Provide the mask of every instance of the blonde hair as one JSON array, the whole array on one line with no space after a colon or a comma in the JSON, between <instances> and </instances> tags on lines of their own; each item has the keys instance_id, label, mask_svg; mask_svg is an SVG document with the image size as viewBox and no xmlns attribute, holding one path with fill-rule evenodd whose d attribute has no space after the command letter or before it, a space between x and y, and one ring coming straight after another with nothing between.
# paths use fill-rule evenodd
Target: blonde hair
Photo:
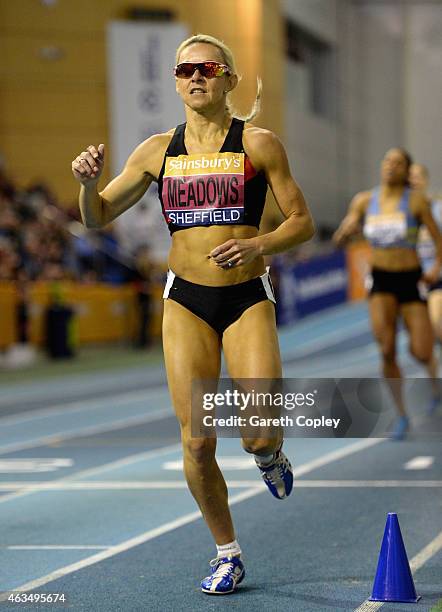
<instances>
[{"instance_id":1,"label":"blonde hair","mask_svg":"<svg viewBox=\"0 0 442 612\"><path fill-rule=\"evenodd\" d=\"M238 75L233 54L229 47L222 41L212 36L204 34L198 34L190 37L182 42L177 49L176 54L176 63L178 64L180 55L184 49L193 44L198 43L202 43L209 44L218 48L222 55L224 63L231 69L232 73L238 76L238 80L241 81L241 76ZM226 110L230 115L234 115L246 122L252 121L259 113L261 109L261 105L262 83L261 79L257 76L257 91L255 99L251 109L247 115L243 116L236 113L228 97L226 101Z\"/></svg>"}]
</instances>

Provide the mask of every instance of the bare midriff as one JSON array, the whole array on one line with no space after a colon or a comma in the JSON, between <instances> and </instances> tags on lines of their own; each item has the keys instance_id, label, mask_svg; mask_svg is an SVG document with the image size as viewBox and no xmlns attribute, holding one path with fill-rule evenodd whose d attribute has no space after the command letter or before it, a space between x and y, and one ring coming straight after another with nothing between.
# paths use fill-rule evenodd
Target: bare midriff
<instances>
[{"instance_id":1,"label":"bare midriff","mask_svg":"<svg viewBox=\"0 0 442 612\"><path fill-rule=\"evenodd\" d=\"M372 267L388 271L397 272L414 270L420 267L419 260L415 250L411 249L398 247L399 248L373 248L371 255L371 263Z\"/></svg>"},{"instance_id":2,"label":"bare midriff","mask_svg":"<svg viewBox=\"0 0 442 612\"><path fill-rule=\"evenodd\" d=\"M170 269L178 276L191 282L208 286L226 286L241 283L261 275L266 271L263 257L259 256L248 264L236 266L231 269L220 268L209 256L210 252L216 247L231 239L243 239L256 237L258 233L257 228L250 226L229 226L194 227L174 232L172 236L172 244L168 261Z\"/></svg>"}]
</instances>

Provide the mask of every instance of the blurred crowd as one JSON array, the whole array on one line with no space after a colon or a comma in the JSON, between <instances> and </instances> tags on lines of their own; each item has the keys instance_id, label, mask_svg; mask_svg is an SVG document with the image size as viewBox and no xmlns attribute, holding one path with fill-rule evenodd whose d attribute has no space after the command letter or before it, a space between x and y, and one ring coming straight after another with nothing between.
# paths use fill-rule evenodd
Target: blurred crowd
<instances>
[{"instance_id":1,"label":"blurred crowd","mask_svg":"<svg viewBox=\"0 0 442 612\"><path fill-rule=\"evenodd\" d=\"M130 282L139 283L148 280L151 270L148 244L138 244L135 252L129 253L123 246L112 224L99 230L85 230L80 222L79 209L76 202L69 208L61 207L47 185L40 183L31 185L26 190L18 189L0 168L0 281L74 280L85 283L98 281L119 284ZM290 261L305 260L315 254L326 252L333 248L330 241L331 230L319 231L314 240L284 254L284 258Z\"/></svg>"},{"instance_id":2,"label":"blurred crowd","mask_svg":"<svg viewBox=\"0 0 442 612\"><path fill-rule=\"evenodd\" d=\"M114 227L110 225L103 229L86 231L80 220L79 208L76 202L69 208L60 205L47 185L40 183L31 185L26 189L18 189L1 168L0 163L0 284L7 281L16 283L17 297L16 312L17 339L21 347L28 346L29 334L29 286L36 281L61 281L68 280L84 283L106 282L115 285L131 283L135 292L138 322L133 340L136 347L148 347L151 342L150 332L152 283L155 275L163 276L163 270L154 266L149 245L139 242L132 246L134 250L129 252L123 248ZM52 357L72 356L72 350L68 346L68 321L72 314L72 309L66 305L51 302L46 313L46 347ZM11 365L27 365L34 358L30 352L15 354L13 350L9 360Z\"/></svg>"},{"instance_id":3,"label":"blurred crowd","mask_svg":"<svg viewBox=\"0 0 442 612\"><path fill-rule=\"evenodd\" d=\"M117 284L139 280L137 269L141 266L144 274L146 267L146 247L130 255L123 253L112 224L103 229L85 232L79 221L79 210L76 204L69 209L60 206L46 184L34 184L23 190L17 188L0 169L0 281L74 280L84 282L102 281ZM138 266L138 258L142 260Z\"/></svg>"}]
</instances>

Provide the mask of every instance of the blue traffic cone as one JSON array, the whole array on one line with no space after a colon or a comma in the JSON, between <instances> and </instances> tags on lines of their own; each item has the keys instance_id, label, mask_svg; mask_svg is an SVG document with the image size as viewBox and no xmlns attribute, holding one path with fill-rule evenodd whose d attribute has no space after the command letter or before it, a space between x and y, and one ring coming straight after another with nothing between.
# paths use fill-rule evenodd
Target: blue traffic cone
<instances>
[{"instance_id":1,"label":"blue traffic cone","mask_svg":"<svg viewBox=\"0 0 442 612\"><path fill-rule=\"evenodd\" d=\"M395 513L388 513L377 569L370 601L416 603L420 598L416 592L399 524L397 514Z\"/></svg>"}]
</instances>

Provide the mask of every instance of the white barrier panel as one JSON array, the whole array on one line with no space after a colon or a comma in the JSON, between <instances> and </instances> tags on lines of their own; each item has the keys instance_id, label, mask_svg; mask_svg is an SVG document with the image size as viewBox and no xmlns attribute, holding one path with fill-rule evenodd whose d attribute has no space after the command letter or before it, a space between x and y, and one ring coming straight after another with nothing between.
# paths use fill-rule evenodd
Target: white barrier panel
<instances>
[{"instance_id":1,"label":"white barrier panel","mask_svg":"<svg viewBox=\"0 0 442 612\"><path fill-rule=\"evenodd\" d=\"M111 169L113 177L121 171L130 153L143 141L153 134L167 131L185 120L183 105L175 90L175 79L172 72L175 64L175 50L188 35L187 29L179 24L138 23L114 21L108 25L108 59L110 142L108 156L111 160ZM124 246L132 250L138 245L147 242L151 245L153 258L163 259L169 244L169 235L166 225L162 219L160 204L156 199L156 185L152 185L142 202L144 206L137 205L118 219L118 230Z\"/></svg>"}]
</instances>

